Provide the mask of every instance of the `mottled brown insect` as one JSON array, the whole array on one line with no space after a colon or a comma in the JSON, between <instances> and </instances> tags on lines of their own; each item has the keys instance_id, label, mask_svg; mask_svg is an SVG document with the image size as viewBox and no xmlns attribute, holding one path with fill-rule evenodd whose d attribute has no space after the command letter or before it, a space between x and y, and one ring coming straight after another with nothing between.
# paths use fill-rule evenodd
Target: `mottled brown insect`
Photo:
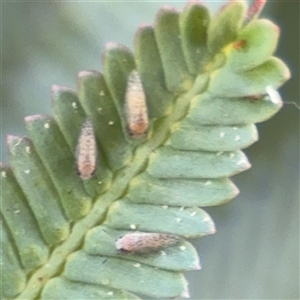
<instances>
[{"instance_id":1,"label":"mottled brown insect","mask_svg":"<svg viewBox=\"0 0 300 300\"><path fill-rule=\"evenodd\" d=\"M122 237L117 240L116 244L116 248L122 252L137 253L143 253L156 252L162 248L177 244L181 239L180 237L175 235L162 233L157 233L135 232L131 232L126 234Z\"/></svg>"},{"instance_id":2,"label":"mottled brown insect","mask_svg":"<svg viewBox=\"0 0 300 300\"><path fill-rule=\"evenodd\" d=\"M133 138L139 138L144 136L147 132L149 125L147 106L145 93L142 84L140 77L137 71L133 70L129 75L128 79L126 92L125 99L125 111L128 129L130 134Z\"/></svg>"},{"instance_id":3,"label":"mottled brown insect","mask_svg":"<svg viewBox=\"0 0 300 300\"><path fill-rule=\"evenodd\" d=\"M78 175L84 180L90 179L94 174L96 169L97 153L97 146L94 131L93 125L90 119L88 119L82 124L81 131L79 136L76 154L77 159L76 163L77 167Z\"/></svg>"}]
</instances>

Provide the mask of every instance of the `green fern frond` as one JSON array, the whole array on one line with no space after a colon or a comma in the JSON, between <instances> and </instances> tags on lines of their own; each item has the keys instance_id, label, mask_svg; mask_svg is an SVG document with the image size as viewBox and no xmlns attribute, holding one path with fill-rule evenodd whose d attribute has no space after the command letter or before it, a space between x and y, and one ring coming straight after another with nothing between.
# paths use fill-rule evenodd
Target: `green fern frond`
<instances>
[{"instance_id":1,"label":"green fern frond","mask_svg":"<svg viewBox=\"0 0 300 300\"><path fill-rule=\"evenodd\" d=\"M257 141L258 133L254 124L271 118L283 105L276 91L289 77L289 70L281 60L272 56L276 48L279 29L268 20L253 19L248 23L246 3L240 1L229 3L213 18L206 7L198 3L188 4L182 13L170 7L163 7L158 13L153 26L143 24L136 33L134 53L122 45L109 43L103 55L104 73L85 71L79 73L77 92L63 86L53 86L52 93L54 116L38 115L26 117L25 121L29 137L8 136L7 143L10 155L10 166L1 166L3 196L1 209L3 276L1 291L1 299L139 299L133 292L159 298L188 297L188 287L182 272L200 269L199 258L193 246L184 239L178 244L154 253L140 254L133 253L125 254L116 249L115 241L129 231L166 232L186 238L195 238L215 233L215 226L209 215L200 208L227 203L240 192L229 177L248 169L251 165L242 150ZM150 126L149 132L142 139L133 139L128 132L124 101L129 74L135 69L139 72L146 95ZM76 149L81 126L88 116L93 121L98 147L96 174L89 180L83 180L77 175L75 165Z\"/></svg>"}]
</instances>

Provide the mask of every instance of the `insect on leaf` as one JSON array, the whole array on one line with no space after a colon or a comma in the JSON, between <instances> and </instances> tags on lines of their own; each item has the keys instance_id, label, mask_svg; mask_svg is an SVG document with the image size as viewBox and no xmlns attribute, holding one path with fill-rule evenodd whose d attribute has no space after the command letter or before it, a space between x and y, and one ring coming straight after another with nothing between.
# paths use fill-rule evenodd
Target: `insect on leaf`
<instances>
[{"instance_id":1,"label":"insect on leaf","mask_svg":"<svg viewBox=\"0 0 300 300\"><path fill-rule=\"evenodd\" d=\"M230 2L213 16L207 7L199 3L189 3L182 12L168 6L160 8L153 25L143 25L137 30L133 50L115 43L107 43L103 57L104 72L86 71L79 72L77 91L61 86L52 86L53 116L41 115L30 116L25 119L28 137L8 136L7 143L10 156L10 165L1 165L3 191L1 212L3 269L5 275L1 289L1 299L139 299L136 294L159 298L189 297L188 284L182 272L201 269L197 252L188 239L197 238L217 232L213 220L202 207L220 205L233 199L240 191L229 178L250 168L251 164L242 150L258 140L258 133L255 124L271 118L283 105L277 90L289 77L289 70L283 62L274 56L279 34L278 27L268 20L257 19L261 6L248 9L244 1Z\"/></svg>"}]
</instances>

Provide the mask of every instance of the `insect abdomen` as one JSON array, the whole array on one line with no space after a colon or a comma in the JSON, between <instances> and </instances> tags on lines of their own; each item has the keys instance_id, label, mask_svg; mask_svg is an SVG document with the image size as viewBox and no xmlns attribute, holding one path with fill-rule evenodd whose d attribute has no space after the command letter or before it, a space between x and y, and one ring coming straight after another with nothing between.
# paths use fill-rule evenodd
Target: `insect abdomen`
<instances>
[{"instance_id":1,"label":"insect abdomen","mask_svg":"<svg viewBox=\"0 0 300 300\"><path fill-rule=\"evenodd\" d=\"M77 150L77 167L78 173L81 178L85 180L90 179L94 174L96 169L97 151L97 146L93 126L91 121L88 118L83 124L81 130L78 141Z\"/></svg>"},{"instance_id":2,"label":"insect abdomen","mask_svg":"<svg viewBox=\"0 0 300 300\"><path fill-rule=\"evenodd\" d=\"M117 240L116 244L116 248L121 251L125 252L140 253L146 253L158 251L162 248L177 244L181 240L180 237L175 235L162 233L154 233L136 232L132 232L124 235L124 236Z\"/></svg>"},{"instance_id":3,"label":"insect abdomen","mask_svg":"<svg viewBox=\"0 0 300 300\"><path fill-rule=\"evenodd\" d=\"M148 129L149 125L147 106L145 93L142 85L140 77L137 71L133 70L129 75L127 84L127 88L125 98L125 110L127 123L130 135L134 138L139 138L145 135Z\"/></svg>"}]
</instances>

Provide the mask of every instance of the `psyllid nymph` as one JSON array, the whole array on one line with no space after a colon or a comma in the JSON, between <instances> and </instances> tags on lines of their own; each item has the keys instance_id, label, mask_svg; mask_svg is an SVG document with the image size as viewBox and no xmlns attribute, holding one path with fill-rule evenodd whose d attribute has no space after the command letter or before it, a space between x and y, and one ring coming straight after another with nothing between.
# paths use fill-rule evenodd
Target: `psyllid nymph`
<instances>
[{"instance_id":1,"label":"psyllid nymph","mask_svg":"<svg viewBox=\"0 0 300 300\"><path fill-rule=\"evenodd\" d=\"M135 253L144 253L155 252L163 248L177 244L181 239L179 236L165 233L158 233L136 232L130 232L119 238L116 242L116 248L122 252Z\"/></svg>"},{"instance_id":2,"label":"psyllid nymph","mask_svg":"<svg viewBox=\"0 0 300 300\"><path fill-rule=\"evenodd\" d=\"M93 124L89 118L85 120L82 126L78 141L76 152L76 163L78 175L84 180L90 179L94 174L96 169L97 155L97 146L94 131Z\"/></svg>"},{"instance_id":3,"label":"psyllid nymph","mask_svg":"<svg viewBox=\"0 0 300 300\"><path fill-rule=\"evenodd\" d=\"M128 77L126 93L125 98L125 114L128 128L130 135L134 138L139 138L144 136L147 132L149 125L148 113L145 93L142 84L140 77L137 71L133 70Z\"/></svg>"}]
</instances>

